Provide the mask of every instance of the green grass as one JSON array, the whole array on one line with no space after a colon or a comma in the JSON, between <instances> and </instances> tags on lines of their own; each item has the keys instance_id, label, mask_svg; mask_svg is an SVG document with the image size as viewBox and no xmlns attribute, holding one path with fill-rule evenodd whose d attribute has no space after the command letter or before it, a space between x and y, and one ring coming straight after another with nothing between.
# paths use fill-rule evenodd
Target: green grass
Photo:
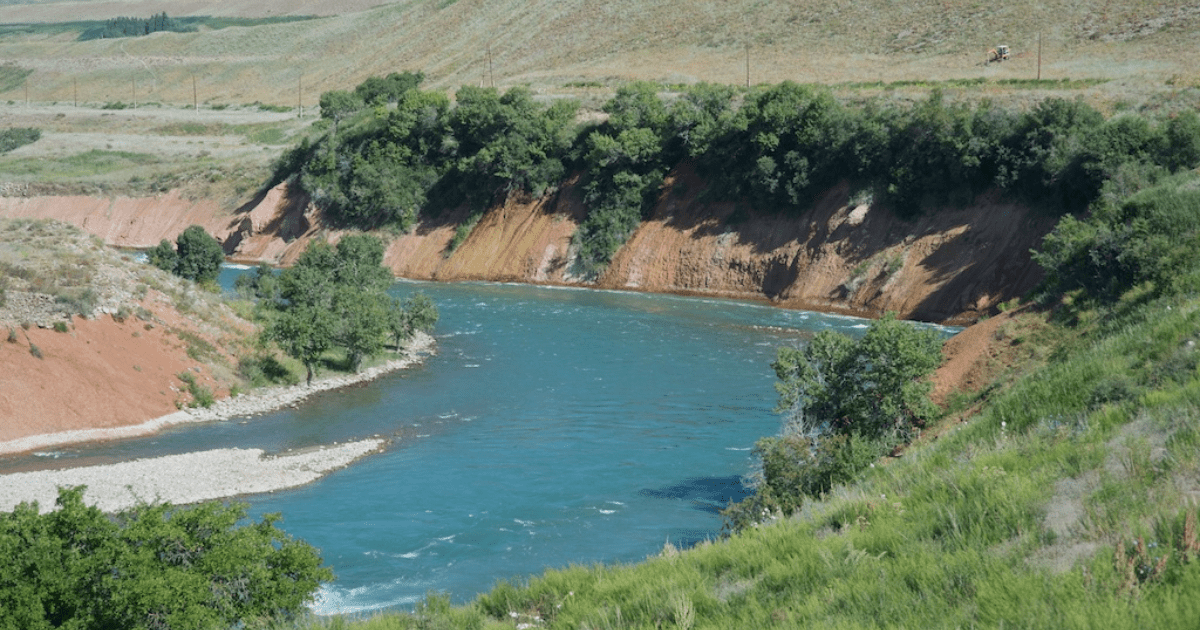
<instances>
[{"instance_id":1,"label":"green grass","mask_svg":"<svg viewBox=\"0 0 1200 630\"><path fill-rule=\"evenodd\" d=\"M908 449L900 459L869 469L860 481L805 506L803 513L680 552L667 545L664 553L639 564L551 569L539 576L501 583L466 606L452 608L442 596L432 595L413 614L391 613L359 621L327 620L311 627L394 628L443 627L512 627L523 622L551 628L766 627L910 628L1009 627L1095 628L1185 627L1200 615L1200 563L1187 554L1186 513L1198 510L1185 499L1200 478L1200 349L1200 299L1165 300L1085 314L1080 325L1047 324L1045 315L1025 314L1028 325L1005 334L1021 339L1026 363L965 404L983 403L980 414ZM1049 516L1054 506L1078 506L1077 516L1060 523ZM1169 552L1161 571L1153 566Z\"/></svg>"},{"instance_id":2,"label":"green grass","mask_svg":"<svg viewBox=\"0 0 1200 630\"><path fill-rule=\"evenodd\" d=\"M150 154L133 152L92 149L85 152L63 157L33 157L0 159L0 173L10 176L47 181L66 180L84 180L124 171L133 172L160 163L160 158Z\"/></svg>"}]
</instances>

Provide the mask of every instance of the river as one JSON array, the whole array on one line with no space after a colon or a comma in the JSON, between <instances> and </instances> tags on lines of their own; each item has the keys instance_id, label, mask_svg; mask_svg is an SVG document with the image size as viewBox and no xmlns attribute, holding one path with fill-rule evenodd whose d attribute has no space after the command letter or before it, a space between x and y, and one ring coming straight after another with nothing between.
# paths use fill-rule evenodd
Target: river
<instances>
[{"instance_id":1,"label":"river","mask_svg":"<svg viewBox=\"0 0 1200 630\"><path fill-rule=\"evenodd\" d=\"M442 314L435 333L439 352L421 365L362 386L318 395L302 406L247 420L176 427L151 437L61 449L53 454L57 462L77 465L233 446L263 448L269 452L381 435L394 439L389 449L302 489L247 497L253 515L280 511L286 532L316 545L338 579L322 588L314 608L318 613L355 612L409 606L430 591L449 592L454 601L465 602L502 579L518 579L566 564L634 562L660 551L666 542L683 547L720 534L719 508L745 495L739 478L751 469L750 451L756 439L778 430L771 364L777 346L802 343L817 330L833 329L859 335L869 323L861 319L779 309L759 304L644 294L477 283L457 284L397 283L392 292L399 297L420 289L433 298ZM239 270L230 267L221 278L227 286ZM23 464L19 459L4 462L5 469Z\"/></svg>"}]
</instances>

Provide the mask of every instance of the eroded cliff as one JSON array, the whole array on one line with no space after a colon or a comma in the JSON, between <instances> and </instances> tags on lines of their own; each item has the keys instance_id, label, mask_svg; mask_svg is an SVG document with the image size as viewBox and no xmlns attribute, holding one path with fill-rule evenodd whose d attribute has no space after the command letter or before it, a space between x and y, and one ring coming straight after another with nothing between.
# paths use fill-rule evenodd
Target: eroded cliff
<instances>
[{"instance_id":1,"label":"eroded cliff","mask_svg":"<svg viewBox=\"0 0 1200 630\"><path fill-rule=\"evenodd\" d=\"M882 208L852 203L845 185L826 191L806 213L767 213L702 200L703 183L686 166L671 173L650 219L642 224L599 278L586 280L574 275L571 237L585 213L577 178L568 181L557 193L541 199L512 199L487 211L467 238L451 251L456 226L467 217L465 211L449 212L404 234L381 233L388 242L386 262L400 278L437 281L482 280L556 284L766 300L779 306L871 316L894 310L905 318L966 324L1032 287L1041 275L1028 253L1053 226L1055 219L1022 206L985 197L969 207L932 211L908 222ZM222 211L215 203L188 200L175 193L149 198L36 197L0 199L0 216L54 218L75 224L116 246L148 248L164 238L172 239L190 224L200 224L221 241L232 261L289 264L313 238L338 239L340 232L326 228L308 200L283 184L262 194L234 212Z\"/></svg>"}]
</instances>

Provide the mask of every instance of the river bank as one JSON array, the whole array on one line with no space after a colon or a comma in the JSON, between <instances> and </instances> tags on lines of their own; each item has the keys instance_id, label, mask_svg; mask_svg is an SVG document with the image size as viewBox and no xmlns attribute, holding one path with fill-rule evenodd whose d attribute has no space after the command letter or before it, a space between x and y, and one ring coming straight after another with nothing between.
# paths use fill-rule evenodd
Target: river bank
<instances>
[{"instance_id":1,"label":"river bank","mask_svg":"<svg viewBox=\"0 0 1200 630\"><path fill-rule=\"evenodd\" d=\"M13 454L76 443L135 437L152 434L168 426L184 423L221 421L266 413L297 404L315 393L337 389L369 381L391 372L412 366L434 352L434 339L429 334L417 332L400 357L354 374L332 376L315 380L311 385L304 384L265 388L219 400L210 408L185 409L137 424L115 427L73 430L33 435L0 443L0 455Z\"/></svg>"},{"instance_id":2,"label":"river bank","mask_svg":"<svg viewBox=\"0 0 1200 630\"><path fill-rule=\"evenodd\" d=\"M18 473L0 476L0 512L12 511L19 503L36 501L40 511L46 512L54 507L59 487L87 486L83 501L106 512L114 512L130 508L142 501L184 504L292 488L310 483L371 453L379 451L387 442L381 439L369 439L345 444L306 450L293 454L265 457L262 449L219 449L118 463L61 470Z\"/></svg>"}]
</instances>

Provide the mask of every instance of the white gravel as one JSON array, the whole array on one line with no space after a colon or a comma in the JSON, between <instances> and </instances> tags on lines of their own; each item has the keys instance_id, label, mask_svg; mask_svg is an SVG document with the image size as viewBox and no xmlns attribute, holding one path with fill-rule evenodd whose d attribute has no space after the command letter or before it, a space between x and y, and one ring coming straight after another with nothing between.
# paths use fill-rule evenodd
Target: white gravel
<instances>
[{"instance_id":1,"label":"white gravel","mask_svg":"<svg viewBox=\"0 0 1200 630\"><path fill-rule=\"evenodd\" d=\"M54 508L59 486L87 485L84 502L107 512L114 512L134 506L141 500L148 502L163 501L179 505L239 495L266 492L304 485L383 447L385 440L370 439L273 457L264 457L262 449L220 449L138 460L116 464L0 475L0 511L11 511L18 503L37 501L40 511L45 512Z\"/></svg>"}]
</instances>

